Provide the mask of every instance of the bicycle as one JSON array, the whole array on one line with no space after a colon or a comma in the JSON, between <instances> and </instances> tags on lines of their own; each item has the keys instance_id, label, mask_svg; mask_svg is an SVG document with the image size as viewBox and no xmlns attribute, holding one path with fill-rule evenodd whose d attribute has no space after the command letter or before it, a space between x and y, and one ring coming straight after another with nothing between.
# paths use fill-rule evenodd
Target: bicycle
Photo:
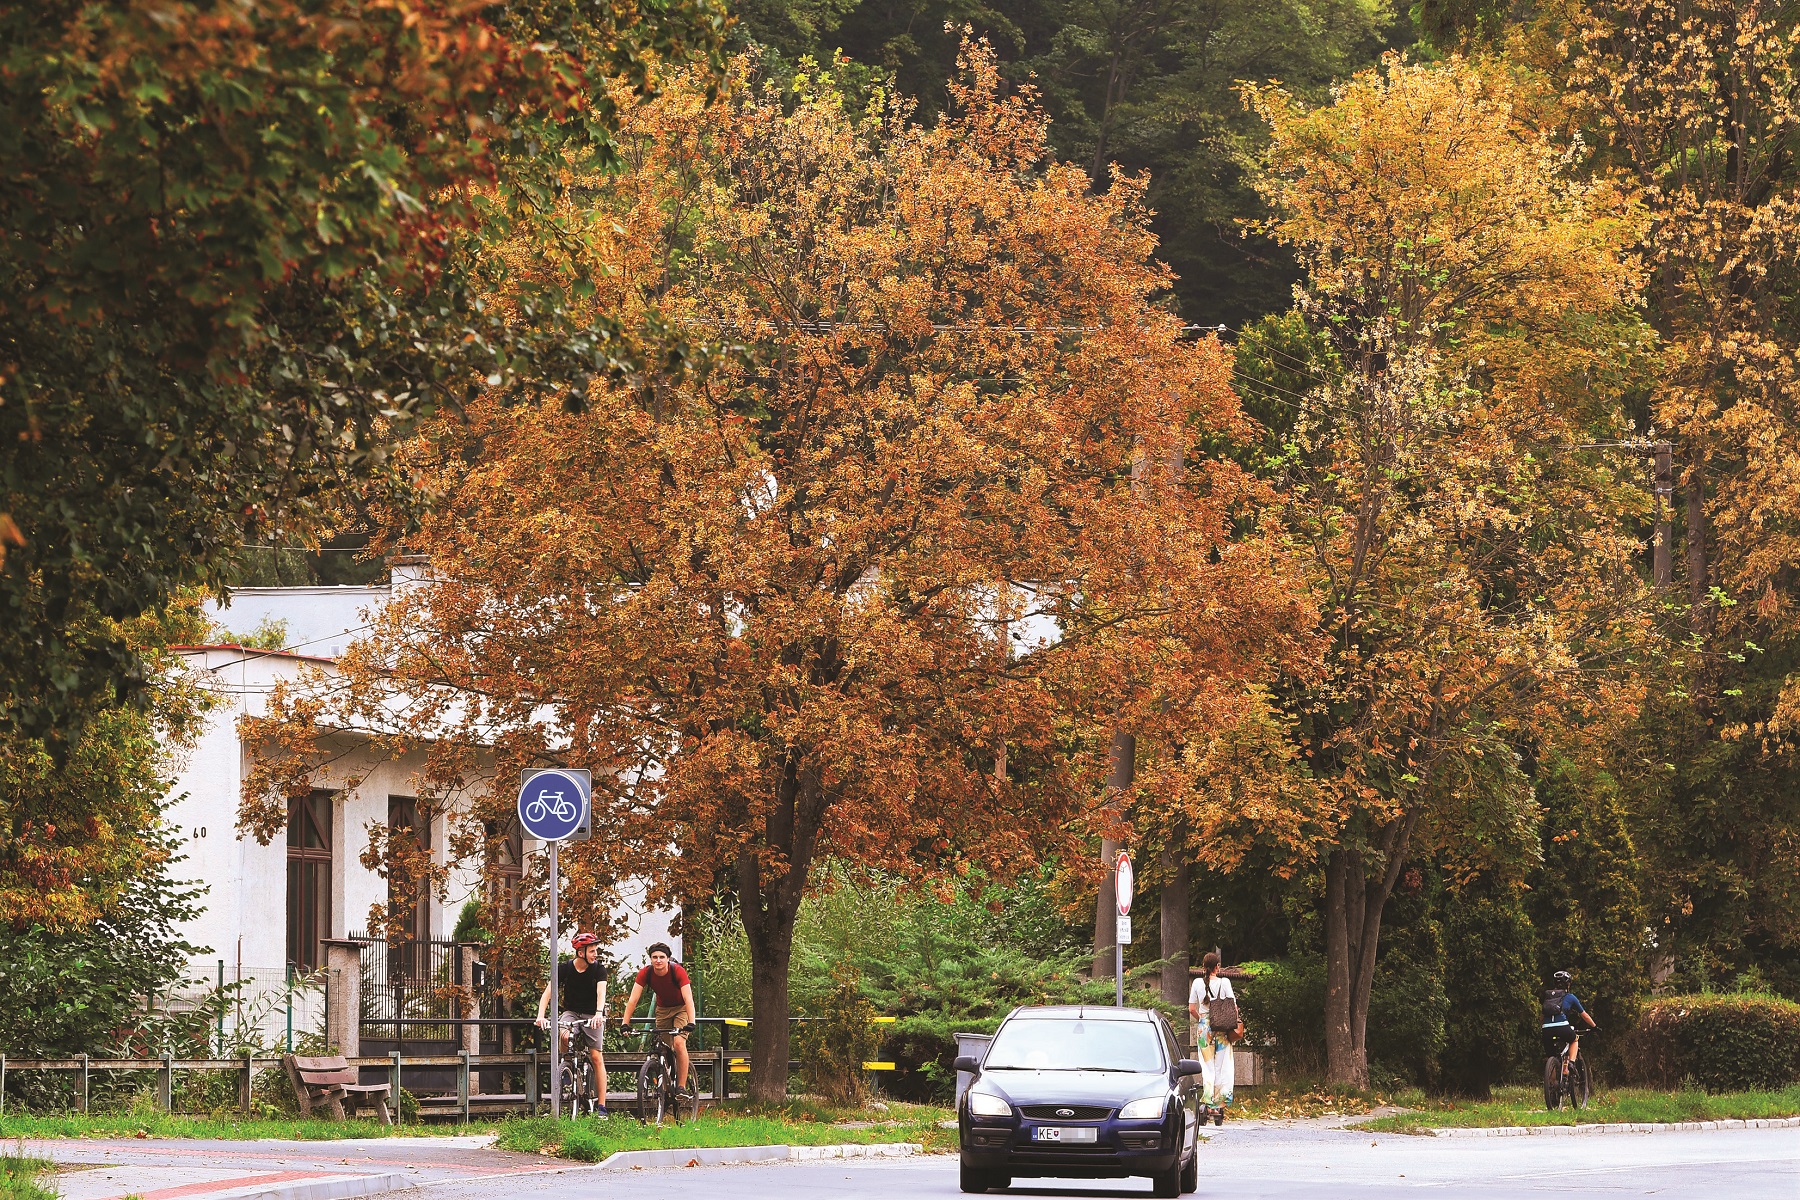
<instances>
[{"instance_id":1,"label":"bicycle","mask_svg":"<svg viewBox=\"0 0 1800 1200\"><path fill-rule=\"evenodd\" d=\"M534 798L526 807L526 816L529 821L540 822L550 815L554 815L558 822L572 820L578 810L573 802L566 800L563 792L550 793L546 792ZM556 802L553 807L546 803L546 799L552 799Z\"/></svg>"},{"instance_id":2,"label":"bicycle","mask_svg":"<svg viewBox=\"0 0 1800 1200\"><path fill-rule=\"evenodd\" d=\"M1571 1061L1568 1054L1575 1045L1575 1038L1564 1040L1561 1047L1545 1058L1544 1094L1547 1110L1554 1112L1561 1110L1563 1098L1568 1097L1573 1109L1580 1110L1588 1108L1593 1088L1588 1055L1582 1055ZM1594 1034L1595 1028L1582 1031L1584 1036Z\"/></svg>"},{"instance_id":3,"label":"bicycle","mask_svg":"<svg viewBox=\"0 0 1800 1200\"><path fill-rule=\"evenodd\" d=\"M699 1113L698 1088L693 1089L684 1096L677 1081L677 1062L672 1043L673 1034L688 1034L697 1029L697 1024L691 1023L678 1029L648 1031L646 1037L646 1059L639 1071L637 1083L637 1115L641 1123L661 1125L665 1115L678 1125L683 1119L696 1119Z\"/></svg>"},{"instance_id":4,"label":"bicycle","mask_svg":"<svg viewBox=\"0 0 1800 1200\"><path fill-rule=\"evenodd\" d=\"M587 1023L585 1018L563 1018L558 1021L559 1033L565 1037L567 1046L561 1057L561 1076L556 1093L560 1099L559 1110L572 1118L582 1114L581 1103L586 1100L586 1114L592 1114L597 1102L596 1094L597 1090L592 1061L581 1035L581 1030Z\"/></svg>"}]
</instances>

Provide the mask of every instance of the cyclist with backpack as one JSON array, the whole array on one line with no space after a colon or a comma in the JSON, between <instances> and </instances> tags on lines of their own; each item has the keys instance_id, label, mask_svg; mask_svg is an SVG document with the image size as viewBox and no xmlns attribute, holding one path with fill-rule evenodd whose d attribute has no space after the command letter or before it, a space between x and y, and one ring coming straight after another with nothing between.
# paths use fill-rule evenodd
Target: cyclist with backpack
<instances>
[{"instance_id":1,"label":"cyclist with backpack","mask_svg":"<svg viewBox=\"0 0 1800 1200\"><path fill-rule=\"evenodd\" d=\"M1578 1018L1589 1031L1598 1027L1572 989L1572 974L1567 971L1558 971L1552 977L1552 988L1545 993L1542 1005L1542 1028L1548 1043L1554 1047L1553 1053L1564 1054L1571 1064L1577 1060L1581 1028L1574 1023Z\"/></svg>"},{"instance_id":2,"label":"cyclist with backpack","mask_svg":"<svg viewBox=\"0 0 1800 1200\"><path fill-rule=\"evenodd\" d=\"M571 960L558 963L554 984L547 986L540 1000L536 1023L541 1030L551 1027L546 1014L554 995L560 991L560 1024L579 1029L579 1039L586 1049L593 1067L598 1096L589 1098L594 1104L593 1115L603 1118L609 1117L606 1101L608 1081L603 1052L604 1018L607 983L605 973L597 963L601 950L598 937L591 933L578 932L572 940L573 954ZM568 1053L572 1039L567 1032L559 1030L562 1051Z\"/></svg>"},{"instance_id":3,"label":"cyclist with backpack","mask_svg":"<svg viewBox=\"0 0 1800 1200\"><path fill-rule=\"evenodd\" d=\"M647 985L654 994L654 1029L668 1032L677 1061L677 1088L685 1092L689 1087L690 1060L686 1042L686 1029L696 1021L696 1010L690 979L680 963L673 961L671 947L659 941L648 948L649 964L638 970L624 1010L623 1023L628 1026Z\"/></svg>"}]
</instances>

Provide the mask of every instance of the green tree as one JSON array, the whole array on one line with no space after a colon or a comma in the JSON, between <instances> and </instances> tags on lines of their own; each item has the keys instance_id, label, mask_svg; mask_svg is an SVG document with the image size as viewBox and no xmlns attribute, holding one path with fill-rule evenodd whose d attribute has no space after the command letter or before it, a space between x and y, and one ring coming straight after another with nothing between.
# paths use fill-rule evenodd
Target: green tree
<instances>
[{"instance_id":1,"label":"green tree","mask_svg":"<svg viewBox=\"0 0 1800 1200\"><path fill-rule=\"evenodd\" d=\"M1442 901L1442 923L1446 955L1445 988L1447 999L1441 1073L1442 1084L1453 1092L1485 1097L1493 1085L1511 1078L1535 1054L1538 1009L1534 972L1538 956L1535 932L1525 908L1522 886L1497 873L1486 872L1452 887Z\"/></svg>"},{"instance_id":2,"label":"green tree","mask_svg":"<svg viewBox=\"0 0 1800 1200\"><path fill-rule=\"evenodd\" d=\"M1527 907L1538 936L1537 987L1547 987L1550 975L1561 969L1573 972L1577 991L1598 1022L1623 1034L1648 988L1645 937L1649 923L1638 886L1644 870L1629 832L1624 798L1612 774L1556 758L1544 763L1535 787L1542 814L1542 863L1531 875Z\"/></svg>"},{"instance_id":3,"label":"green tree","mask_svg":"<svg viewBox=\"0 0 1800 1200\"><path fill-rule=\"evenodd\" d=\"M644 82L647 61L716 50L725 20L714 0L623 1L598 8L572 0L493 5L467 0L120 0L47 0L0 7L0 460L0 680L0 728L47 739L55 752L96 709L148 686L144 661L108 625L160 605L181 585L232 583L238 546L272 529L313 536L347 483L381 473L394 428L485 383L506 384L526 359L537 388L615 364L605 327L565 328L552 295L503 318L473 301L470 246L481 229L529 212L558 186L567 155L613 157L614 77Z\"/></svg>"}]
</instances>

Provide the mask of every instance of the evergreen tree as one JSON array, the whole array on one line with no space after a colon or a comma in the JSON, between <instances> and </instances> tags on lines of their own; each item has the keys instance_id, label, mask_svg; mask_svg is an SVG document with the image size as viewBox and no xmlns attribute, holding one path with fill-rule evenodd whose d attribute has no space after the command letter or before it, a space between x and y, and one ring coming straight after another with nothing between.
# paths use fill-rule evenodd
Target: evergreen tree
<instances>
[{"instance_id":1,"label":"evergreen tree","mask_svg":"<svg viewBox=\"0 0 1800 1200\"><path fill-rule=\"evenodd\" d=\"M1625 804L1615 779L1607 772L1580 767L1564 759L1551 759L1537 781L1536 794L1543 811L1541 867L1533 874L1528 909L1539 938L1538 987L1545 987L1554 971L1569 970L1574 974L1577 991L1597 1022L1623 1032L1648 986L1644 942L1648 922L1638 883L1642 867L1627 827Z\"/></svg>"}]
</instances>

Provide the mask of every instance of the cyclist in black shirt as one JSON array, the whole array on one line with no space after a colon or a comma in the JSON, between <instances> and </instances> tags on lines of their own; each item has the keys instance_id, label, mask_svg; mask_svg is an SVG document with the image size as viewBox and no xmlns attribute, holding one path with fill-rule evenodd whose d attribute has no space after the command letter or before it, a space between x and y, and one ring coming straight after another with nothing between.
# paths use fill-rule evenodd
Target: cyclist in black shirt
<instances>
[{"instance_id":1,"label":"cyclist in black shirt","mask_svg":"<svg viewBox=\"0 0 1800 1200\"><path fill-rule=\"evenodd\" d=\"M598 1087L597 1103L593 1114L602 1118L609 1115L605 1104L608 1082L602 1047L607 980L598 963L600 948L598 937L590 933L578 933L572 941L574 952L571 960L558 963L556 989L561 994L561 1021L581 1020L580 1039L590 1057ZM547 1010L552 998L552 989L548 984L540 1000L536 1022L539 1028L548 1029ZM569 1049L569 1036L559 1033L565 1054Z\"/></svg>"}]
</instances>

